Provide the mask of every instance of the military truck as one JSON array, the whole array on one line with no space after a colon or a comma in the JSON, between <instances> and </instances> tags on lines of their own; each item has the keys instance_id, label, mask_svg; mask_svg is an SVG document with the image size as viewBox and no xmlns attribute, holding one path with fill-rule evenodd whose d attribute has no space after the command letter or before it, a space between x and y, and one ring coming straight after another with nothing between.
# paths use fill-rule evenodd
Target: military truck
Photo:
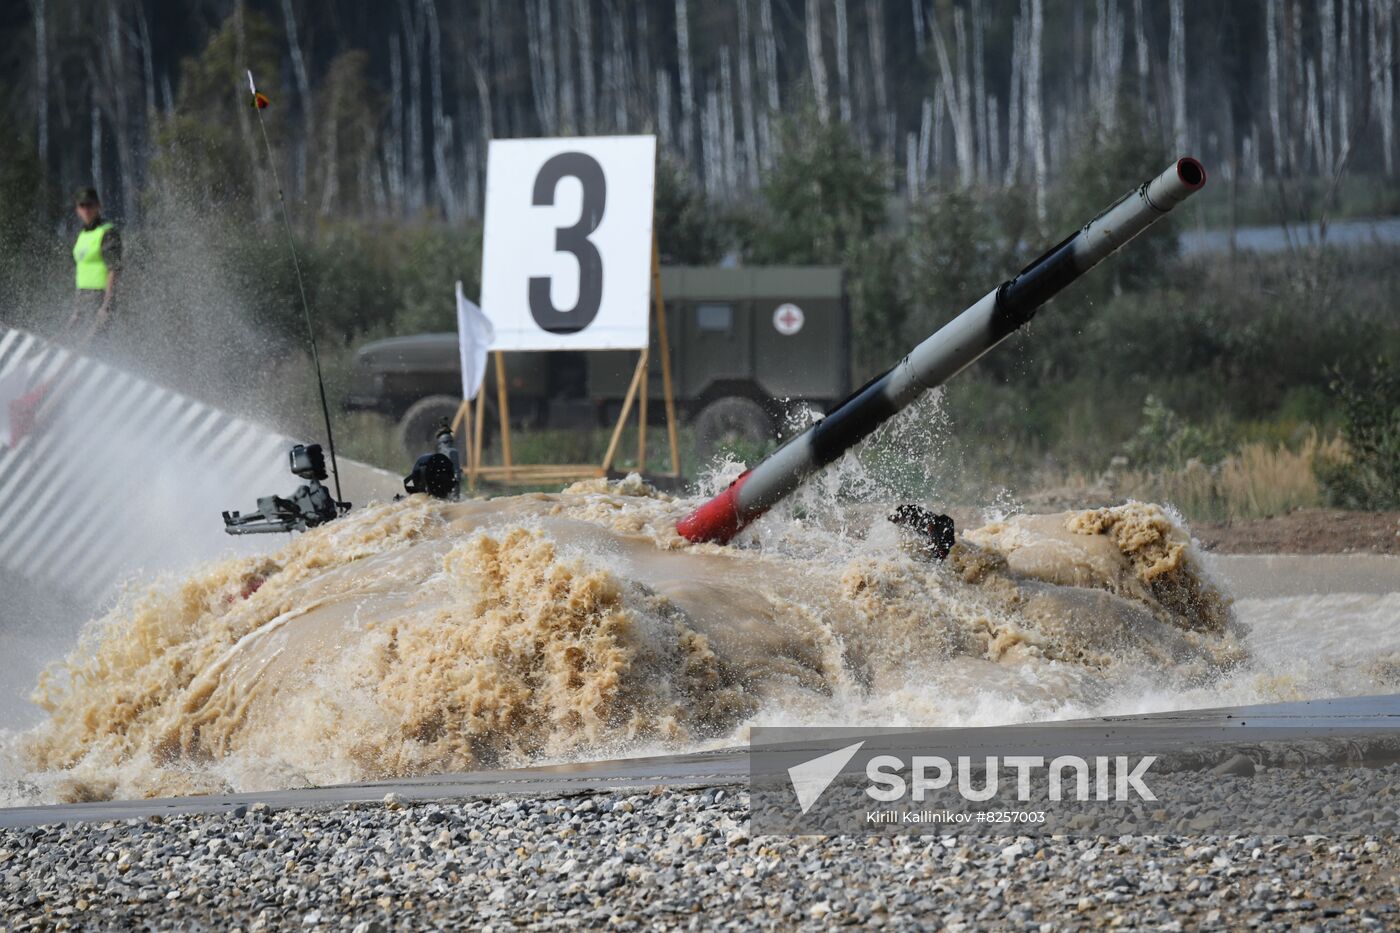
<instances>
[{"instance_id":1,"label":"military truck","mask_svg":"<svg viewBox=\"0 0 1400 933\"><path fill-rule=\"evenodd\" d=\"M706 457L724 445L763 445L774 438L785 417L799 405L824 410L847 395L851 387L851 323L840 267L666 267L662 271L678 415L694 424L700 456ZM456 333L427 333L374 341L358 349L351 388L344 401L346 409L377 411L396 420L405 451L413 456L431 447L432 434L440 419L454 415L462 392ZM511 426L577 428L611 426L617 418L636 363L632 352L556 352L511 353L505 358ZM648 414L652 423L664 420L662 380L653 325ZM487 431L496 424L494 358L486 377Z\"/></svg>"}]
</instances>

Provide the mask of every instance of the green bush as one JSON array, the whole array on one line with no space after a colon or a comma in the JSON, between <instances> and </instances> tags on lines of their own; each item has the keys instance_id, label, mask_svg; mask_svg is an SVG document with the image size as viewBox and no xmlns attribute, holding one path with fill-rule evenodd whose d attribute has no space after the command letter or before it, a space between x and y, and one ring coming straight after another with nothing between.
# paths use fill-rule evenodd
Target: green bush
<instances>
[{"instance_id":1,"label":"green bush","mask_svg":"<svg viewBox=\"0 0 1400 933\"><path fill-rule=\"evenodd\" d=\"M1400 370L1383 358L1374 363L1362 379L1333 369L1332 387L1341 403L1343 412L1342 432L1349 448L1350 457L1319 462L1314 469L1331 502L1341 507L1371 510L1400 508Z\"/></svg>"},{"instance_id":2,"label":"green bush","mask_svg":"<svg viewBox=\"0 0 1400 933\"><path fill-rule=\"evenodd\" d=\"M1123 449L1133 467L1182 467L1193 460L1206 464L1216 464L1228 454L1229 447L1216 429L1186 422L1157 396L1149 394L1143 405L1141 421L1137 431Z\"/></svg>"}]
</instances>

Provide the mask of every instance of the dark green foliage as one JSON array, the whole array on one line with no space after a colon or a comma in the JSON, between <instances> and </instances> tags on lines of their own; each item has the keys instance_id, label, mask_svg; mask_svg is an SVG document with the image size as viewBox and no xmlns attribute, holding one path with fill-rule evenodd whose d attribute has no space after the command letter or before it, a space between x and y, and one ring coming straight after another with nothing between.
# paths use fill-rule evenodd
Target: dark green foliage
<instances>
[{"instance_id":1,"label":"dark green foliage","mask_svg":"<svg viewBox=\"0 0 1400 933\"><path fill-rule=\"evenodd\" d=\"M928 193L913 209L906 235L911 299L919 310L915 323L928 331L946 321L1011 275L1025 257L1018 255L1021 241L1027 234L1030 207L1023 192L979 191L948 189Z\"/></svg>"},{"instance_id":2,"label":"dark green foliage","mask_svg":"<svg viewBox=\"0 0 1400 933\"><path fill-rule=\"evenodd\" d=\"M1187 422L1158 396L1149 394L1143 405L1140 423L1136 432L1124 447L1130 466L1156 468L1166 467L1177 468L1195 460L1208 464L1217 463L1230 453L1230 447L1213 427Z\"/></svg>"},{"instance_id":3,"label":"dark green foliage","mask_svg":"<svg viewBox=\"0 0 1400 933\"><path fill-rule=\"evenodd\" d=\"M739 218L744 257L752 264L842 264L848 262L856 249L885 226L887 201L886 168L878 158L862 151L846 125L833 121L824 124L809 109L780 123L781 155L761 184L759 207Z\"/></svg>"},{"instance_id":4,"label":"dark green foliage","mask_svg":"<svg viewBox=\"0 0 1400 933\"><path fill-rule=\"evenodd\" d=\"M708 201L679 163L665 152L658 154L654 202L654 221L662 262L684 265L706 265L719 263L729 246L731 234L726 220L718 209Z\"/></svg>"},{"instance_id":5,"label":"dark green foliage","mask_svg":"<svg viewBox=\"0 0 1400 933\"><path fill-rule=\"evenodd\" d=\"M44 232L56 221L32 137L17 131L8 118L4 110L0 108L0 295L28 297L33 293L36 283L35 271L57 274L62 268L62 256ZM15 323L32 324L28 300L14 301L13 311L0 304L0 316ZM0 86L0 97L6 96Z\"/></svg>"},{"instance_id":6,"label":"dark green foliage","mask_svg":"<svg viewBox=\"0 0 1400 933\"><path fill-rule=\"evenodd\" d=\"M854 374L858 383L888 368L908 350L911 329L908 322L909 305L904 299L905 256L903 240L883 232L869 237L853 251L847 270L846 284L855 337L851 350Z\"/></svg>"},{"instance_id":7,"label":"dark green foliage","mask_svg":"<svg viewBox=\"0 0 1400 933\"><path fill-rule=\"evenodd\" d=\"M1334 369L1331 386L1342 406L1342 432L1350 449L1350 459L1342 462L1322 462L1316 466L1319 479L1331 500L1341 507L1378 510L1400 508L1400 368L1383 358L1376 361L1363 376Z\"/></svg>"},{"instance_id":8,"label":"dark green foliage","mask_svg":"<svg viewBox=\"0 0 1400 933\"><path fill-rule=\"evenodd\" d=\"M467 295L475 299L479 293L481 237L478 226L457 230L438 225L404 226L344 225L324 228L313 237L298 237L297 248L315 320L323 334L345 344L379 336L455 330L455 282L461 280ZM253 297L248 305L258 313L258 325L279 335L284 342L299 346L306 333L290 257L282 231L270 226L265 237L240 243L229 257L225 273L233 291Z\"/></svg>"},{"instance_id":9,"label":"dark green foliage","mask_svg":"<svg viewBox=\"0 0 1400 933\"><path fill-rule=\"evenodd\" d=\"M269 21L250 10L226 18L199 56L183 60L174 116L160 124L150 167L149 200L208 205L233 218L249 218L255 205L269 206L276 189L271 185L264 144L251 108L246 72L249 68L269 88L280 75L281 40ZM281 138L288 108L278 105L262 111L273 144ZM163 205L156 203L147 206L158 212Z\"/></svg>"}]
</instances>

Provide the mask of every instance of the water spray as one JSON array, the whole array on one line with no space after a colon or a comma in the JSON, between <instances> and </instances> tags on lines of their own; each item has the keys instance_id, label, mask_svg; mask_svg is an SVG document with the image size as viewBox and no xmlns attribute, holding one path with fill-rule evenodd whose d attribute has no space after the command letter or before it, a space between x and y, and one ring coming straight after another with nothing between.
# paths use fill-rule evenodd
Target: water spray
<instances>
[{"instance_id":1,"label":"water spray","mask_svg":"<svg viewBox=\"0 0 1400 933\"><path fill-rule=\"evenodd\" d=\"M795 437L735 480L728 488L677 523L677 532L692 542L726 542L810 477L870 435L884 422L932 388L940 386L1032 319L1039 307L1206 184L1206 172L1197 160L1184 156L1158 176L1136 188L1007 281L998 286L912 350L903 360L856 392L815 425Z\"/></svg>"},{"instance_id":2,"label":"water spray","mask_svg":"<svg viewBox=\"0 0 1400 933\"><path fill-rule=\"evenodd\" d=\"M343 498L339 478L335 444L321 364L298 255L296 249L284 193L276 167L276 161L264 120L262 111L269 106L269 98L257 91L252 73L248 69L247 76L252 99L251 103L255 111L269 161L269 166L277 192L281 215L293 265L314 365L331 463L331 473L334 480L336 504L343 507L341 511L348 509L348 504L341 502Z\"/></svg>"}]
</instances>

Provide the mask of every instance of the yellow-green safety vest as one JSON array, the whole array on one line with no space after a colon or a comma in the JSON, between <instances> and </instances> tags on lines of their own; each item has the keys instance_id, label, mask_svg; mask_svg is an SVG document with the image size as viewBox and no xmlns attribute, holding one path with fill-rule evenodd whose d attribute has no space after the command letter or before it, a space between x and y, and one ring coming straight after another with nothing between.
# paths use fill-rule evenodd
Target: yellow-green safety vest
<instances>
[{"instance_id":1,"label":"yellow-green safety vest","mask_svg":"<svg viewBox=\"0 0 1400 933\"><path fill-rule=\"evenodd\" d=\"M73 254L76 270L76 287L80 290L106 290L109 270L102 253L102 242L106 233L113 225L109 223L103 223L91 230L84 230L79 233L73 249Z\"/></svg>"}]
</instances>

